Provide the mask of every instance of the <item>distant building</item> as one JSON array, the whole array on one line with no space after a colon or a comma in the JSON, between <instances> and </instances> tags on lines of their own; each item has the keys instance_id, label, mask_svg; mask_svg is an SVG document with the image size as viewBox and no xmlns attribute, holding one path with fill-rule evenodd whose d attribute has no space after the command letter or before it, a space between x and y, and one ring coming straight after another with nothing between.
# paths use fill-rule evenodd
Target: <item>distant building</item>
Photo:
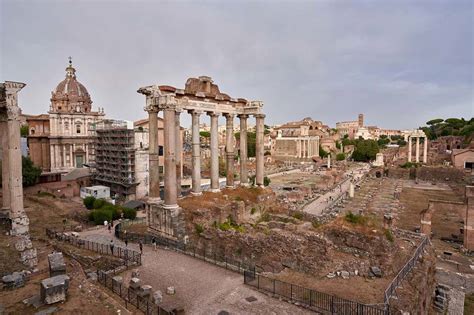
<instances>
[{"instance_id":1,"label":"distant building","mask_svg":"<svg viewBox=\"0 0 474 315\"><path fill-rule=\"evenodd\" d=\"M336 127L338 134L342 137L343 137L348 134L349 139L353 139L355 138L355 134L359 128L363 127L364 125L364 117L363 113L358 115L358 120L352 121L348 121L338 122L336 123Z\"/></svg>"},{"instance_id":2,"label":"distant building","mask_svg":"<svg viewBox=\"0 0 474 315\"><path fill-rule=\"evenodd\" d=\"M50 109L48 113L36 116L26 115L27 123L29 127L28 145L31 158L34 164L40 167L45 172L68 172L75 168L79 168L92 162L93 154L91 145L93 138L89 130L90 126L103 119L104 114L103 110L92 112L92 101L86 88L76 79L76 71L70 59L66 72L66 78L60 82L52 93Z\"/></svg>"},{"instance_id":3,"label":"distant building","mask_svg":"<svg viewBox=\"0 0 474 315\"><path fill-rule=\"evenodd\" d=\"M453 166L457 168L466 169L474 169L474 149L472 148L468 148L464 149L453 149L452 151L451 158Z\"/></svg>"}]
</instances>

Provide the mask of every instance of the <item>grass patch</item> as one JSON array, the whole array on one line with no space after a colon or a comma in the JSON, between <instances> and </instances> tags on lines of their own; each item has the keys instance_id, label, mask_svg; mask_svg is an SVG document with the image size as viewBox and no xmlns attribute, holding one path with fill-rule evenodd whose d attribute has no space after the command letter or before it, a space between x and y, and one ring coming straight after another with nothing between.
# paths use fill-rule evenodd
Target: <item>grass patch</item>
<instances>
[{"instance_id":1,"label":"grass patch","mask_svg":"<svg viewBox=\"0 0 474 315\"><path fill-rule=\"evenodd\" d=\"M310 223L312 223L312 227L316 229L320 227L322 225L318 220L314 220Z\"/></svg>"},{"instance_id":2,"label":"grass patch","mask_svg":"<svg viewBox=\"0 0 474 315\"><path fill-rule=\"evenodd\" d=\"M230 216L222 223L217 224L217 228L218 228L223 231L227 231L232 230L242 233L246 232L245 231L245 228L242 226L234 222Z\"/></svg>"},{"instance_id":3,"label":"grass patch","mask_svg":"<svg viewBox=\"0 0 474 315\"><path fill-rule=\"evenodd\" d=\"M256 213L257 209L254 207L252 207L250 212L251 214L252 215Z\"/></svg>"},{"instance_id":4,"label":"grass patch","mask_svg":"<svg viewBox=\"0 0 474 315\"><path fill-rule=\"evenodd\" d=\"M200 235L204 232L204 228L201 224L197 224L196 222L195 226L195 230L198 235Z\"/></svg>"},{"instance_id":5,"label":"grass patch","mask_svg":"<svg viewBox=\"0 0 474 315\"><path fill-rule=\"evenodd\" d=\"M303 220L304 214L301 212L294 212L292 215L292 217L299 220Z\"/></svg>"},{"instance_id":6,"label":"grass patch","mask_svg":"<svg viewBox=\"0 0 474 315\"><path fill-rule=\"evenodd\" d=\"M367 217L363 216L364 215L355 214L350 211L345 215L345 220L353 224L360 224L362 225L366 223L367 221Z\"/></svg>"},{"instance_id":7,"label":"grass patch","mask_svg":"<svg viewBox=\"0 0 474 315\"><path fill-rule=\"evenodd\" d=\"M50 197L55 198L57 197L53 194L48 192L43 191L39 191L37 194L38 197Z\"/></svg>"},{"instance_id":8,"label":"grass patch","mask_svg":"<svg viewBox=\"0 0 474 315\"><path fill-rule=\"evenodd\" d=\"M257 224L261 222L266 222L270 221L271 218L269 213L265 212L266 213L263 213L257 221Z\"/></svg>"},{"instance_id":9,"label":"grass patch","mask_svg":"<svg viewBox=\"0 0 474 315\"><path fill-rule=\"evenodd\" d=\"M386 238L388 241L393 243L394 242L394 238L392 233L391 230L387 229L385 229L384 233Z\"/></svg>"}]
</instances>

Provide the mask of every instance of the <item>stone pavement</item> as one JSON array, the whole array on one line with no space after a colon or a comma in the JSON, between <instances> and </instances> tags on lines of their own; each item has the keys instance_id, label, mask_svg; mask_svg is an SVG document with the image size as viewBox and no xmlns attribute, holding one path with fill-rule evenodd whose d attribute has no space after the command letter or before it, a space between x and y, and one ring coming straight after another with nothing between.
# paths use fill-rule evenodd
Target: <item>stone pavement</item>
<instances>
[{"instance_id":1,"label":"stone pavement","mask_svg":"<svg viewBox=\"0 0 474 315\"><path fill-rule=\"evenodd\" d=\"M139 268L141 283L151 285L154 290L160 290L166 293L166 287L175 286L177 295L171 296L163 294L163 304L168 305L180 305L185 308L186 314L217 314L221 311L226 311L231 314L314 314L307 310L286 302L265 295L243 284L243 275L213 265L192 257L159 247L155 252L150 245L144 245L144 253L142 257L142 264ZM113 239L116 245L124 245L121 241L114 237L114 233L109 233L106 228L101 227L100 229L91 230L80 233L83 238L107 244ZM127 271L124 280L124 284L130 277L131 271ZM129 248L138 250L137 244L129 243ZM255 301L251 302L247 301L248 297L256 297Z\"/></svg>"},{"instance_id":2,"label":"stone pavement","mask_svg":"<svg viewBox=\"0 0 474 315\"><path fill-rule=\"evenodd\" d=\"M345 178L342 183L335 188L329 191L304 207L303 211L304 211L313 215L321 215L326 208L331 204L331 200L335 200L341 196L348 193L350 185L351 179L357 183L370 169L370 165L366 165L360 166L354 169L349 170L345 172Z\"/></svg>"}]
</instances>

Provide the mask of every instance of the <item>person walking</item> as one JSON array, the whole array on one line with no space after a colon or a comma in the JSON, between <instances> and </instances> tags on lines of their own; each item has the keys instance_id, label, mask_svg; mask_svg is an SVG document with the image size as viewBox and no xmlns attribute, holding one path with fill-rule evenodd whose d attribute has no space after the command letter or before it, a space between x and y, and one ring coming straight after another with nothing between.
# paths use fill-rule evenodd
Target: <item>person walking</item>
<instances>
[{"instance_id":1,"label":"person walking","mask_svg":"<svg viewBox=\"0 0 474 315\"><path fill-rule=\"evenodd\" d=\"M155 238L156 237L153 237L152 242L152 244L155 252L157 249L157 242Z\"/></svg>"},{"instance_id":2,"label":"person walking","mask_svg":"<svg viewBox=\"0 0 474 315\"><path fill-rule=\"evenodd\" d=\"M139 243L139 245L140 253L143 254L143 244L141 240Z\"/></svg>"},{"instance_id":3,"label":"person walking","mask_svg":"<svg viewBox=\"0 0 474 315\"><path fill-rule=\"evenodd\" d=\"M108 224L108 230L110 234L111 232L111 223Z\"/></svg>"},{"instance_id":4,"label":"person walking","mask_svg":"<svg viewBox=\"0 0 474 315\"><path fill-rule=\"evenodd\" d=\"M124 241L125 242L125 246L128 247L128 240L126 237Z\"/></svg>"}]
</instances>

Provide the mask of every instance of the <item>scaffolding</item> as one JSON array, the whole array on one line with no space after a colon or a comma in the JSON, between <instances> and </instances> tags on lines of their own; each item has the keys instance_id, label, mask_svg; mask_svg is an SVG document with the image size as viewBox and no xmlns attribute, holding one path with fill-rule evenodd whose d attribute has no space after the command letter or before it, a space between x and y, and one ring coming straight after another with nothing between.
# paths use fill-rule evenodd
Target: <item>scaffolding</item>
<instances>
[{"instance_id":1,"label":"scaffolding","mask_svg":"<svg viewBox=\"0 0 474 315\"><path fill-rule=\"evenodd\" d=\"M127 200L129 195L135 195L137 183L135 177L135 156L134 131L133 126L130 122L115 120L103 120L91 126L95 135L94 147L95 163L93 166L93 178L95 184L107 186L111 188L111 195L123 200Z\"/></svg>"}]
</instances>

